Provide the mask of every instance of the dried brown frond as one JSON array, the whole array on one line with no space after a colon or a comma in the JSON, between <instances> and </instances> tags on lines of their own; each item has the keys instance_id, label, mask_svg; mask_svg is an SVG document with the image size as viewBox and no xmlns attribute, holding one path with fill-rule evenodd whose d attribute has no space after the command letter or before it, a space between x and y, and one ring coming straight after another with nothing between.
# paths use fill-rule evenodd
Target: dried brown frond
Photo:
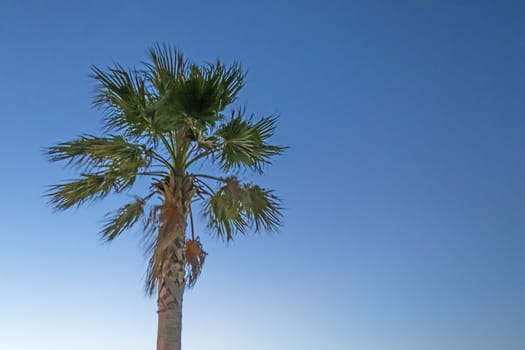
<instances>
[{"instance_id":1,"label":"dried brown frond","mask_svg":"<svg viewBox=\"0 0 525 350\"><path fill-rule=\"evenodd\" d=\"M187 283L188 287L192 287L196 282L197 279L201 272L202 268L204 264L207 253L203 249L202 245L198 237L196 239L186 240L186 263L187 279Z\"/></svg>"}]
</instances>

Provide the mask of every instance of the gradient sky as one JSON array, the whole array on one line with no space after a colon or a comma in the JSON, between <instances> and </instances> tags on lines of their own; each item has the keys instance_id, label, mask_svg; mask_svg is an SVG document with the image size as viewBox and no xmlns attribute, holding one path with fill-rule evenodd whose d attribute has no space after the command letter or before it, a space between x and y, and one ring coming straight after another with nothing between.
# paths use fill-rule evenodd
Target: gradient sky
<instances>
[{"instance_id":1,"label":"gradient sky","mask_svg":"<svg viewBox=\"0 0 525 350\"><path fill-rule=\"evenodd\" d=\"M0 97L2 122L0 188L0 348L14 350L133 350L154 349L156 333L156 302L143 294L144 261L138 233L130 232L110 245L102 244L97 234L103 214L123 203L120 198L55 215L42 196L47 186L73 176L57 164L48 164L42 155L43 148L85 133L98 133L101 113L90 107L93 82L88 77L90 65L135 64L145 58L146 49L157 41L175 44L196 62L240 60L250 73L240 101L259 116L278 112L281 116L276 142L292 147L259 181L278 190L286 202L285 226L279 235L241 238L228 245L201 232L209 256L199 283L185 296L183 341L185 350L320 350L465 350L525 350L525 18L523 1L193 1L30 1L0 0Z\"/></svg>"}]
</instances>

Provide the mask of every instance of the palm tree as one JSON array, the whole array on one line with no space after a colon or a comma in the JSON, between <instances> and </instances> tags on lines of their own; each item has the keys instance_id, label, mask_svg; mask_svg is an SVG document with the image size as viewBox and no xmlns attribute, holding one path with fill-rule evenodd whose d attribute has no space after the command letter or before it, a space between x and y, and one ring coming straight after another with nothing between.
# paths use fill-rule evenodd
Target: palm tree
<instances>
[{"instance_id":1,"label":"palm tree","mask_svg":"<svg viewBox=\"0 0 525 350\"><path fill-rule=\"evenodd\" d=\"M170 46L157 44L148 51L148 61L142 63L140 68L125 68L119 64L103 69L92 67L92 76L97 83L93 104L104 111L104 131L102 136L85 135L49 148L46 153L51 162L64 161L78 169L80 178L50 187L48 194L52 206L60 211L106 197L110 194L130 191L139 177L145 177L149 182L146 192L107 216L100 235L109 242L142 220L149 262L146 276L146 288L150 295L157 293L158 315L157 350L180 350L183 293L186 287L193 287L200 273L207 254L193 230L193 209L199 207L204 216L209 230L228 242L237 235L263 231L274 231L282 224L281 201L273 191L242 180L240 174L249 171L260 175L273 157L282 153L285 148L268 143L276 128L276 115L257 119L248 114L242 106L233 106L244 83L245 74L238 63L227 66L218 61L211 64L198 65L184 58L181 52ZM212 169L211 173L202 174L202 169Z\"/></svg>"}]
</instances>

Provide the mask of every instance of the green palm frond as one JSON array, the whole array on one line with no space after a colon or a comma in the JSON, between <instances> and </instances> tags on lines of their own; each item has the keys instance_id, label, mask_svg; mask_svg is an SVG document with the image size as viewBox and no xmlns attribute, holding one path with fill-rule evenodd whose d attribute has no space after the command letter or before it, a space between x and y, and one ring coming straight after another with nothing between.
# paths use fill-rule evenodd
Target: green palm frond
<instances>
[{"instance_id":1,"label":"green palm frond","mask_svg":"<svg viewBox=\"0 0 525 350\"><path fill-rule=\"evenodd\" d=\"M186 73L188 63L181 52L175 48L165 44L157 44L148 50L150 62L142 62L146 68L146 74L147 78L159 95L165 94L171 87L175 80L183 78Z\"/></svg>"},{"instance_id":2,"label":"green palm frond","mask_svg":"<svg viewBox=\"0 0 525 350\"><path fill-rule=\"evenodd\" d=\"M68 208L75 205L79 205L91 199L103 198L112 191L120 192L132 186L141 170L146 170L151 162L151 152L143 145L129 143L121 136L115 136L108 138L102 138L89 135L85 135L76 140L61 143L47 150L48 159L53 162L67 160L69 165L76 165L82 167L87 172L82 174L80 179L71 181L60 185L52 186L48 194L51 204L59 210Z\"/></svg>"},{"instance_id":3,"label":"green palm frond","mask_svg":"<svg viewBox=\"0 0 525 350\"><path fill-rule=\"evenodd\" d=\"M204 76L207 81L209 81L209 85L215 90L216 108L217 112L222 112L224 109L235 101L239 92L245 84L245 79L246 75L241 66L238 62L234 62L231 66L227 67L219 61L217 61L213 64L209 64L204 70Z\"/></svg>"},{"instance_id":4,"label":"green palm frond","mask_svg":"<svg viewBox=\"0 0 525 350\"><path fill-rule=\"evenodd\" d=\"M217 133L222 138L222 144L220 150L216 158L224 171L228 171L245 167L250 168L260 173L264 164L270 164L271 157L281 154L285 149L285 147L274 145L268 143L269 138L273 136L276 126L277 118L273 116L264 118L255 123L249 118L245 118L243 110L239 109L228 122L221 126Z\"/></svg>"},{"instance_id":5,"label":"green palm frond","mask_svg":"<svg viewBox=\"0 0 525 350\"><path fill-rule=\"evenodd\" d=\"M51 186L47 194L50 197L49 202L58 210L62 210L67 209L76 205L80 205L89 200L98 199L105 197L113 190L118 191L121 186L121 179L113 173L100 173L98 174L81 174L82 178L57 185Z\"/></svg>"},{"instance_id":6,"label":"green palm frond","mask_svg":"<svg viewBox=\"0 0 525 350\"><path fill-rule=\"evenodd\" d=\"M127 135L138 137L153 131L151 130L154 125L154 110L152 105L155 101L154 98L148 90L146 76L144 72L133 69L126 69L117 64L115 67L104 70L94 66L92 68L92 76L96 81L95 96L93 102L95 106L101 108L106 111L105 126L107 131L114 131L123 132Z\"/></svg>"},{"instance_id":7,"label":"green palm frond","mask_svg":"<svg viewBox=\"0 0 525 350\"><path fill-rule=\"evenodd\" d=\"M208 228L217 233L218 236L224 238L229 241L232 240L235 233L239 233L244 234L250 226L242 212L242 208L226 194L222 191L219 191L212 196L204 203L203 210L204 215L208 220Z\"/></svg>"},{"instance_id":8,"label":"green palm frond","mask_svg":"<svg viewBox=\"0 0 525 350\"><path fill-rule=\"evenodd\" d=\"M242 195L241 199L244 212L248 219L254 225L255 232L266 231L270 232L275 231L282 225L282 207L280 199L276 196L274 190L265 189L256 185L244 185L241 190Z\"/></svg>"},{"instance_id":9,"label":"green palm frond","mask_svg":"<svg viewBox=\"0 0 525 350\"><path fill-rule=\"evenodd\" d=\"M180 108L181 113L186 118L191 119L195 122L204 126L206 123L213 124L219 118L217 105L219 92L215 81L206 78L205 73L197 65L191 65L188 76L178 81L173 92L173 97L172 101Z\"/></svg>"},{"instance_id":10,"label":"green palm frond","mask_svg":"<svg viewBox=\"0 0 525 350\"><path fill-rule=\"evenodd\" d=\"M137 169L148 165L151 160L149 151L144 145L129 143L121 136L115 136L107 138L88 135L83 135L78 139L60 143L57 146L49 147L46 153L50 161L54 162L67 160L69 165L73 165L84 166L89 169L95 167L105 167Z\"/></svg>"},{"instance_id":11,"label":"green palm frond","mask_svg":"<svg viewBox=\"0 0 525 350\"><path fill-rule=\"evenodd\" d=\"M236 233L245 234L251 229L256 232L264 231L276 231L281 224L282 220L282 216L281 212L282 208L279 198L270 190L262 188L256 185L246 184L240 184L235 176L224 179L226 184L204 202L203 209L203 213L208 219L208 227L227 240L231 240Z\"/></svg>"},{"instance_id":12,"label":"green palm frond","mask_svg":"<svg viewBox=\"0 0 525 350\"><path fill-rule=\"evenodd\" d=\"M134 226L136 222L142 218L144 214L144 208L146 201L144 198L136 198L136 200L127 204L106 216L106 222L101 232L102 237L108 241L111 241L124 231L129 229Z\"/></svg>"},{"instance_id":13,"label":"green palm frond","mask_svg":"<svg viewBox=\"0 0 525 350\"><path fill-rule=\"evenodd\" d=\"M185 72L172 79L170 83L163 93L159 95L159 103L157 104L160 116L169 116L174 119L174 124L181 123L186 124L190 122L197 125L201 128L209 125L213 125L221 118L220 113L230 104L236 99L238 92L244 83L244 75L240 66L235 64L229 68L219 63L202 67L193 64L188 64Z\"/></svg>"},{"instance_id":14,"label":"green palm frond","mask_svg":"<svg viewBox=\"0 0 525 350\"><path fill-rule=\"evenodd\" d=\"M180 51L168 45L155 45L149 52L150 62L144 62L147 82L154 88L150 92L151 96L155 96L155 119L162 121L161 126L165 127L164 131L180 128L192 124L202 128L208 125L214 125L220 118L220 113L237 98L237 94L244 84L245 75L240 65L235 63L228 67L218 61L214 64L200 66L192 63L185 59Z\"/></svg>"}]
</instances>

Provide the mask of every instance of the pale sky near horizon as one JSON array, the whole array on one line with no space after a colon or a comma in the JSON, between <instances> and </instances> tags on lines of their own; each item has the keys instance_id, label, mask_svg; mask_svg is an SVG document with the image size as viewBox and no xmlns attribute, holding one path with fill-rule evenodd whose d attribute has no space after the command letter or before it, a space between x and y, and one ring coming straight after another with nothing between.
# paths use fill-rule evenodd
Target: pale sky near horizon
<instances>
[{"instance_id":1,"label":"pale sky near horizon","mask_svg":"<svg viewBox=\"0 0 525 350\"><path fill-rule=\"evenodd\" d=\"M183 341L185 350L350 350L525 350L525 20L525 3L518 1L195 1L0 1L0 96L2 121L0 191L0 350L139 350L156 348L156 302L143 294L144 261L138 233L132 231L107 246L97 236L103 214L123 203L120 197L57 215L42 198L47 186L74 175L57 164L46 163L42 149L80 134L99 132L101 113L90 106L93 83L88 76L90 65L138 64L155 41L174 44L195 62L239 60L248 71L247 85L239 100L259 117L277 112L281 116L275 141L291 147L258 181L277 190L286 201L285 224L280 234L240 238L228 245L207 235L199 223L200 235L209 254L201 279L185 296Z\"/></svg>"}]
</instances>

